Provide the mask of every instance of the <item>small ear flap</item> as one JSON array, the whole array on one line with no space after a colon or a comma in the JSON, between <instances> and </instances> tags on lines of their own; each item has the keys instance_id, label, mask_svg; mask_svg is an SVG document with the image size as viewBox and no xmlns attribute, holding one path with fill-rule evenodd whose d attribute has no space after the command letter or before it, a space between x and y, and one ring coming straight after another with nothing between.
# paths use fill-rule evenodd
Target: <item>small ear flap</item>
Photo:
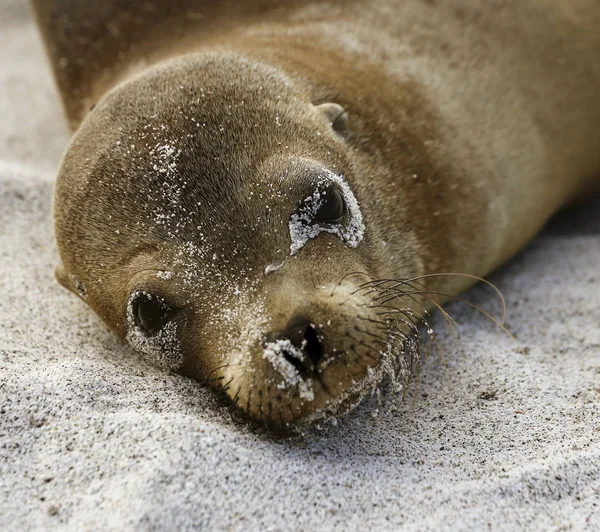
<instances>
[{"instance_id":1,"label":"small ear flap","mask_svg":"<svg viewBox=\"0 0 600 532\"><path fill-rule=\"evenodd\" d=\"M54 274L57 281L65 288L71 291L75 291L70 281L69 275L67 273L62 263L61 263L56 266Z\"/></svg>"},{"instance_id":2,"label":"small ear flap","mask_svg":"<svg viewBox=\"0 0 600 532\"><path fill-rule=\"evenodd\" d=\"M56 266L55 271L55 277L58 282L65 288L77 295L81 298L85 300L87 299L87 291L85 287L81 281L74 276L68 273L64 267L62 263L61 263Z\"/></svg>"},{"instance_id":3,"label":"small ear flap","mask_svg":"<svg viewBox=\"0 0 600 532\"><path fill-rule=\"evenodd\" d=\"M329 102L318 105L317 108L325 117L330 123L333 129L341 134L348 129L348 117L347 113L343 107L336 103Z\"/></svg>"}]
</instances>

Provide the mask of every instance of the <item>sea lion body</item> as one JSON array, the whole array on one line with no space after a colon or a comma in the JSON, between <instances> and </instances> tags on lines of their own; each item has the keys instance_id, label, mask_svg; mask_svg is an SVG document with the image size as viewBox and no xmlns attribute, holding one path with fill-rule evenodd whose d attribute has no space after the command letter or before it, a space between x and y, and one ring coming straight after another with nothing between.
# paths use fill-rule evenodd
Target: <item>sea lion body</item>
<instances>
[{"instance_id":1,"label":"sea lion body","mask_svg":"<svg viewBox=\"0 0 600 532\"><path fill-rule=\"evenodd\" d=\"M593 0L468 1L398 0L307 2L128 2L112 0L99 7L84 1L33 1L74 134L58 176L54 208L56 236L62 263L56 271L60 282L81 296L121 336L168 367L220 387L252 417L277 428L334 414L354 403L387 372L406 379L410 372L410 346L419 316L473 284L473 276L485 276L522 248L558 209L600 185L600 32L600 5Z\"/></svg>"}]
</instances>

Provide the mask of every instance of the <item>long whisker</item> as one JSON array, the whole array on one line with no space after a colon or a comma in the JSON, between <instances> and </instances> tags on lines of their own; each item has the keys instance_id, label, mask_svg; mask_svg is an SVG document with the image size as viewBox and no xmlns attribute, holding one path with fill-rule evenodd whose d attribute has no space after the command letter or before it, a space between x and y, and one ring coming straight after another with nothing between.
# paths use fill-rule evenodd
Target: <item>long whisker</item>
<instances>
[{"instance_id":1,"label":"long whisker","mask_svg":"<svg viewBox=\"0 0 600 532\"><path fill-rule=\"evenodd\" d=\"M200 382L207 383L212 382L212 381L221 379L224 377L211 378L212 375L219 370L229 367L240 366L242 366L246 364L238 363L228 363L230 364L225 364L217 367L210 371L208 375L204 378L200 379Z\"/></svg>"},{"instance_id":2,"label":"long whisker","mask_svg":"<svg viewBox=\"0 0 600 532\"><path fill-rule=\"evenodd\" d=\"M504 332L514 341L519 344L518 340L514 336L504 325L505 320L502 322L493 316L488 312L477 305L467 300L457 296L451 296L441 292L431 291L424 292L414 292L421 295L425 293L435 295L440 295L451 299L458 302L468 305L476 310L491 321L496 325Z\"/></svg>"},{"instance_id":3,"label":"long whisker","mask_svg":"<svg viewBox=\"0 0 600 532\"><path fill-rule=\"evenodd\" d=\"M227 383L222 386L221 391L224 393L226 393L234 379L234 377L232 377Z\"/></svg>"},{"instance_id":4,"label":"long whisker","mask_svg":"<svg viewBox=\"0 0 600 532\"><path fill-rule=\"evenodd\" d=\"M373 356L368 354L366 355L370 358L374 360L379 361L381 357L381 355L380 351L369 345L354 337L351 334L347 334L349 338L370 350L374 351L376 353L377 357L373 357Z\"/></svg>"},{"instance_id":5,"label":"long whisker","mask_svg":"<svg viewBox=\"0 0 600 532\"><path fill-rule=\"evenodd\" d=\"M403 280L391 279L377 279L369 281L358 287L361 288L365 286L373 285L378 286L383 283L395 283L391 288L394 288L416 281L438 277L451 276L468 278L485 284L494 290L500 300L502 307L502 317L500 320L500 324L504 324L506 320L507 308L504 296L499 288L490 281L478 276L470 274L454 272L438 272L440 273L429 274L425 274L407 279Z\"/></svg>"},{"instance_id":6,"label":"long whisker","mask_svg":"<svg viewBox=\"0 0 600 532\"><path fill-rule=\"evenodd\" d=\"M459 346L461 353L465 354L464 353L464 349L457 329L457 324L455 320L445 310L438 302L431 298L426 295L427 299L438 308L444 318L448 331L453 334ZM420 285L424 288L424 284L415 280L414 284ZM412 282L408 285L412 287ZM428 329L428 333L431 329Z\"/></svg>"},{"instance_id":7,"label":"long whisker","mask_svg":"<svg viewBox=\"0 0 600 532\"><path fill-rule=\"evenodd\" d=\"M420 295L427 298L433 304L442 311L443 315L450 317L435 300L428 297L430 295L438 295L456 301L463 303L473 308L490 320L496 325L512 339L517 343L519 343L513 335L504 326L506 310L503 302L503 322L500 321L485 310L471 302L458 296L452 296L446 293L430 290L413 290L410 292L399 290L396 286L401 283L396 283L394 286L386 287L382 290L387 293L392 292L396 292L399 297ZM387 295L388 299L384 300L383 303L387 303L396 296ZM405 281L400 284L408 285L414 281ZM386 297L385 293L374 299L379 299Z\"/></svg>"},{"instance_id":8,"label":"long whisker","mask_svg":"<svg viewBox=\"0 0 600 532\"><path fill-rule=\"evenodd\" d=\"M456 327L456 323L437 301L430 297L429 296L429 292L423 291L414 291L412 294L422 295L434 305L442 314L449 331L451 331L455 337L462 351L462 346L458 332ZM401 297L409 293L402 291L401 292L390 297L382 303L387 303L395 297ZM426 320L423 320L428 329L428 333L433 336L432 329L429 325ZM440 353L445 366L446 364L442 353Z\"/></svg>"},{"instance_id":9,"label":"long whisker","mask_svg":"<svg viewBox=\"0 0 600 532\"><path fill-rule=\"evenodd\" d=\"M418 334L418 328L416 323L412 321L408 321L407 319L403 318L399 318L395 317L394 320L405 325L416 337ZM376 308L385 308L392 309L398 313L411 318L413 317L409 314L408 315L409 310L405 309L400 309L396 307L390 306L383 307L380 305L372 305L368 308L378 309ZM389 322L387 325L389 328Z\"/></svg>"},{"instance_id":10,"label":"long whisker","mask_svg":"<svg viewBox=\"0 0 600 532\"><path fill-rule=\"evenodd\" d=\"M357 332L371 336L375 338L374 342L375 341L381 344L386 345L388 344L388 340L379 335L376 334L366 330L360 329L359 328L355 326L354 328Z\"/></svg>"},{"instance_id":11,"label":"long whisker","mask_svg":"<svg viewBox=\"0 0 600 532\"><path fill-rule=\"evenodd\" d=\"M440 357L446 369L448 368L444 354L444 351L441 346L435 334L430 334L430 336L435 343L439 353L440 353ZM383 308L387 309L386 311L378 313L381 315L393 314L397 312L397 310L395 307L387 305L379 305ZM433 330L426 324L428 327L428 331Z\"/></svg>"}]
</instances>

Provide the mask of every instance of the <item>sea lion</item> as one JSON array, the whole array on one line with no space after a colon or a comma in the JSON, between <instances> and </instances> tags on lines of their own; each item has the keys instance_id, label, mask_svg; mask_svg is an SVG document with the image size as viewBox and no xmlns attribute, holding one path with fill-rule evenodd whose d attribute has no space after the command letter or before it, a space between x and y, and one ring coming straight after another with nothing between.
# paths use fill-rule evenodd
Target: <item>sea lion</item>
<instances>
[{"instance_id":1,"label":"sea lion","mask_svg":"<svg viewBox=\"0 0 600 532\"><path fill-rule=\"evenodd\" d=\"M62 263L55 272L59 282L86 301L118 335L168 369L189 375L224 392L250 417L276 429L300 425L348 410L388 373L402 385L411 373L419 318L493 270L521 249L560 207L597 188L600 181L600 4L594 0L513 0L474 2L467 0L226 1L108 0L99 4L78 0L33 0L73 134L57 179L54 208L55 234Z\"/></svg>"}]
</instances>

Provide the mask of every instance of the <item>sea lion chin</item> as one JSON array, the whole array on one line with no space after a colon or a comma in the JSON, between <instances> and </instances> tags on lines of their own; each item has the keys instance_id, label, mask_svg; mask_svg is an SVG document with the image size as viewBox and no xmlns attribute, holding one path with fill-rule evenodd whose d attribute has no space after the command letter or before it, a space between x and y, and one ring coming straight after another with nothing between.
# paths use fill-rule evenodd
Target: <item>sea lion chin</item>
<instances>
[{"instance_id":1,"label":"sea lion chin","mask_svg":"<svg viewBox=\"0 0 600 532\"><path fill-rule=\"evenodd\" d=\"M457 14L433 11L429 2L376 0L365 18L360 2L348 2L344 12L324 2L324 22L314 9L249 2L238 15L230 2L208 8L202 1L185 0L215 16L189 21L164 4L130 29L138 42L106 40L95 46L82 46L82 20L100 32L106 17L121 15L129 9L116 1L94 19L83 2L71 14L69 29L55 38L53 1L38 1L36 7L71 123L77 128L58 173L54 206L55 234L62 263L55 270L60 283L83 299L118 335L162 368L183 373L225 393L248 416L274 429L299 426L347 411L387 375L402 389L418 361L418 325L427 313L503 263L529 241L556 210L597 183L600 167L597 151L599 109L593 85L600 86L600 73L586 69L595 59L597 37L591 35L575 49L548 36L548 49L557 49L571 69L566 76L552 68L531 67L533 40L510 38L510 53L498 52L483 79L457 51L458 63L447 60L449 40L465 48L478 66L489 58L483 52L492 46L471 46L469 39L490 39L476 21L527 20L538 29L549 21L513 2L508 13L478 13L470 33L454 24ZM545 100L532 96L531 83L542 90L549 79ZM439 16L439 35L422 32ZM65 53L82 54L64 66ZM398 10L398 22L386 16L390 8ZM518 77L526 70L533 78L526 83ZM178 40L179 22L188 35ZM136 18L116 17L125 26Z\"/></svg>"}]
</instances>

